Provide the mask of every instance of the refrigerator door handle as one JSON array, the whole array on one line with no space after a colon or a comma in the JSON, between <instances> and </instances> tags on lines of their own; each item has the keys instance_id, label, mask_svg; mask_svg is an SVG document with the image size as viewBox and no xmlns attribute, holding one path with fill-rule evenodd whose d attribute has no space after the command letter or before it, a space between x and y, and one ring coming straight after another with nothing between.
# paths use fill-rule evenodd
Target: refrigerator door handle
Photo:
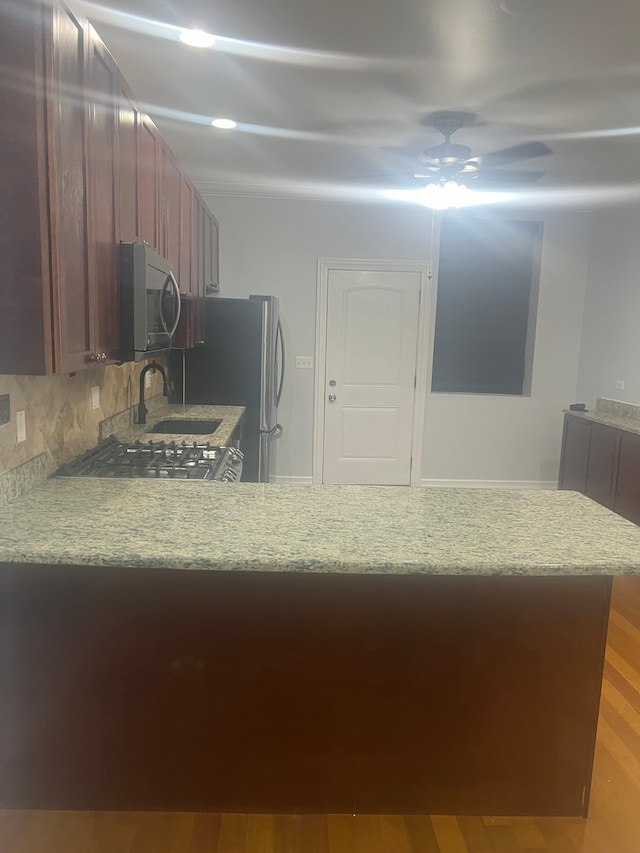
<instances>
[{"instance_id":1,"label":"refrigerator door handle","mask_svg":"<svg viewBox=\"0 0 640 853\"><path fill-rule=\"evenodd\" d=\"M268 357L268 321L269 317L265 303L262 304L262 331L261 354L261 370L260 393L260 432L264 432L268 431L268 425L267 420L269 408L268 399L269 385L270 387L268 372L269 368Z\"/></svg>"},{"instance_id":2,"label":"refrigerator door handle","mask_svg":"<svg viewBox=\"0 0 640 853\"><path fill-rule=\"evenodd\" d=\"M282 325L280 319L278 319L277 332L277 342L279 339L280 346L281 362L279 383L276 395L276 407L280 404L284 381L285 373L285 346ZM277 350L277 343L276 348Z\"/></svg>"}]
</instances>

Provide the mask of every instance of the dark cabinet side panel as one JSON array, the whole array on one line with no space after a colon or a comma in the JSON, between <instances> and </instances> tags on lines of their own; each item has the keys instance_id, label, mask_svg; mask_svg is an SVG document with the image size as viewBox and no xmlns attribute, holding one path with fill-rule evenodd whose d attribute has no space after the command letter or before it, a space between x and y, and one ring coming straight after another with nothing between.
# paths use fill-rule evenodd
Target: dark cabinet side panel
<instances>
[{"instance_id":1,"label":"dark cabinet side panel","mask_svg":"<svg viewBox=\"0 0 640 853\"><path fill-rule=\"evenodd\" d=\"M584 493L586 485L587 468L591 431L591 422L569 415L565 415L560 470L559 489L572 490Z\"/></svg>"}]
</instances>

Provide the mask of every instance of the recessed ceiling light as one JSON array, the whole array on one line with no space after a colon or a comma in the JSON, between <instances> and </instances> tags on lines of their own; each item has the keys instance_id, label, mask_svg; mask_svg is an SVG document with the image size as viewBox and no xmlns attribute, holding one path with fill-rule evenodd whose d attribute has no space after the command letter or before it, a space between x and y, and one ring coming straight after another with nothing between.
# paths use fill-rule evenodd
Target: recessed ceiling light
<instances>
[{"instance_id":1,"label":"recessed ceiling light","mask_svg":"<svg viewBox=\"0 0 640 853\"><path fill-rule=\"evenodd\" d=\"M211 124L216 128L229 130L234 128L238 125L234 120L230 119L221 118L217 118L212 120Z\"/></svg>"},{"instance_id":2,"label":"recessed ceiling light","mask_svg":"<svg viewBox=\"0 0 640 853\"><path fill-rule=\"evenodd\" d=\"M201 30L193 29L195 30L183 30L179 38L183 43L193 47L206 48L213 46L215 42L215 37L214 35Z\"/></svg>"}]
</instances>

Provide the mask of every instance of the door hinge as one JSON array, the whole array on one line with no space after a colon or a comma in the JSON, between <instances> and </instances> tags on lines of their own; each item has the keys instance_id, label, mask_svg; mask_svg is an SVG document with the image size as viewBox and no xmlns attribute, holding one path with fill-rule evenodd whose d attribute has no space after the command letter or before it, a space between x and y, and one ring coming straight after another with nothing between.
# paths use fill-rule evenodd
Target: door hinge
<instances>
[{"instance_id":1,"label":"door hinge","mask_svg":"<svg viewBox=\"0 0 640 853\"><path fill-rule=\"evenodd\" d=\"M427 274L427 276L428 280L432 280L433 276L432 270L433 269L429 268Z\"/></svg>"}]
</instances>

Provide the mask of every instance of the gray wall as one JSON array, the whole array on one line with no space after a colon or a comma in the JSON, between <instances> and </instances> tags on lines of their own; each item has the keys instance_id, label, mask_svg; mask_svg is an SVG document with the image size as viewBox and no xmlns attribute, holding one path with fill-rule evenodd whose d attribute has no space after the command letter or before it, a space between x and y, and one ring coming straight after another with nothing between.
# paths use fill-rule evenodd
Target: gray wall
<instances>
[{"instance_id":1,"label":"gray wall","mask_svg":"<svg viewBox=\"0 0 640 853\"><path fill-rule=\"evenodd\" d=\"M430 261L431 212L420 207L385 204L363 204L277 199L204 196L220 222L221 296L245 296L252 292L272 293L280 297L288 348L287 381L280 414L286 432L278 447L277 475L281 477L310 477L312 468L314 372L294 369L295 355L314 355L317 261L320 257ZM562 408L575 398L589 235L589 216L577 214L556 214L542 216L538 213L530 217L546 220L531 397L523 398L474 395L426 395L423 478L432 480L547 482L556 479L559 459Z\"/></svg>"},{"instance_id":2,"label":"gray wall","mask_svg":"<svg viewBox=\"0 0 640 853\"><path fill-rule=\"evenodd\" d=\"M588 283L581 351L577 397L591 406L597 396L612 398L640 404L640 337L638 333L640 314L640 199L635 202L604 210L594 214L588 273ZM624 390L616 390L616 380L624 381Z\"/></svg>"}]
</instances>

